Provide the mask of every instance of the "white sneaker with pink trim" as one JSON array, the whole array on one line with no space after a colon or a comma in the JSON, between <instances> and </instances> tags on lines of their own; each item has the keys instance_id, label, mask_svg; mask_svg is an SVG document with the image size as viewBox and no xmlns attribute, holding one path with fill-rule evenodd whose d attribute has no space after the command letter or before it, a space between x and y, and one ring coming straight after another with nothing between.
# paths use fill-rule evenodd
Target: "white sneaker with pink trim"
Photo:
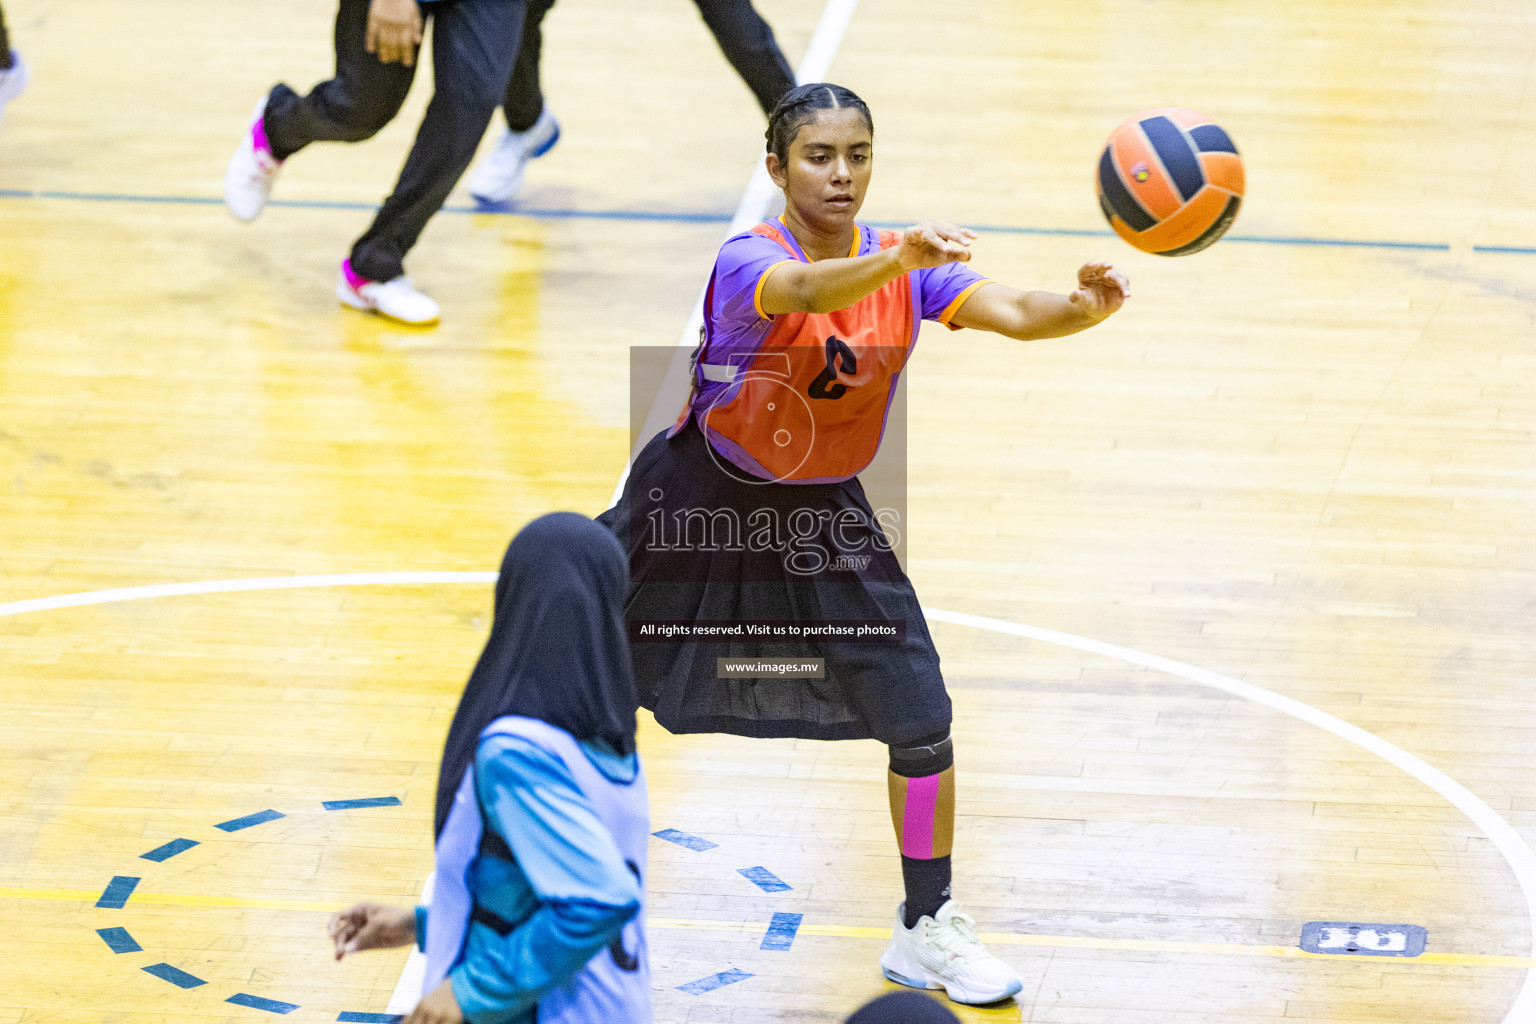
<instances>
[{"instance_id":1,"label":"white sneaker with pink trim","mask_svg":"<svg viewBox=\"0 0 1536 1024\"><path fill-rule=\"evenodd\" d=\"M880 960L884 976L894 982L911 987L931 990L944 989L952 1001L968 1004L985 1004L1010 998L1022 990L1022 982L1015 971L988 951L978 938L973 919L960 911L954 900L948 900L933 917L923 916L911 930L904 926L903 908L898 907L891 944Z\"/></svg>"},{"instance_id":2,"label":"white sneaker with pink trim","mask_svg":"<svg viewBox=\"0 0 1536 1024\"><path fill-rule=\"evenodd\" d=\"M415 326L425 326L437 323L440 317L440 307L437 302L416 290L410 279L403 275L386 282L372 281L356 273L350 263L350 258L342 262L337 285L337 296L340 302L352 308L375 313L393 320Z\"/></svg>"},{"instance_id":3,"label":"white sneaker with pink trim","mask_svg":"<svg viewBox=\"0 0 1536 1024\"><path fill-rule=\"evenodd\" d=\"M246 132L228 164L224 181L225 206L236 219L247 222L254 220L262 211L266 204L282 162L274 157L264 126L264 113L268 99L264 96L256 105Z\"/></svg>"}]
</instances>

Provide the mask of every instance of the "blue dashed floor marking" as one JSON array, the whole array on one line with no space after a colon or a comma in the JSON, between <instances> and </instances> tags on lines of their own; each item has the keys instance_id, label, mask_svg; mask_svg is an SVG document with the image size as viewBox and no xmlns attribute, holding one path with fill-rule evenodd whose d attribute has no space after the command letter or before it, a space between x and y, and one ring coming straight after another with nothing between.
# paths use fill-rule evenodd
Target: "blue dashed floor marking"
<instances>
[{"instance_id":1,"label":"blue dashed floor marking","mask_svg":"<svg viewBox=\"0 0 1536 1024\"><path fill-rule=\"evenodd\" d=\"M178 838L139 856L140 858L156 862L162 862L174 856L200 844L196 841L183 838Z\"/></svg>"},{"instance_id":2,"label":"blue dashed floor marking","mask_svg":"<svg viewBox=\"0 0 1536 1024\"><path fill-rule=\"evenodd\" d=\"M242 993L238 993L224 1001L229 1003L280 1014L286 1014L298 1009L299 1005Z\"/></svg>"},{"instance_id":3,"label":"blue dashed floor marking","mask_svg":"<svg viewBox=\"0 0 1536 1024\"><path fill-rule=\"evenodd\" d=\"M401 804L400 798L393 796L381 797L327 801L322 802L323 809L329 811L372 807L397 806Z\"/></svg>"},{"instance_id":4,"label":"blue dashed floor marking","mask_svg":"<svg viewBox=\"0 0 1536 1024\"><path fill-rule=\"evenodd\" d=\"M123 953L138 952L143 949L124 927L97 929L97 933L114 953Z\"/></svg>"},{"instance_id":5,"label":"blue dashed floor marking","mask_svg":"<svg viewBox=\"0 0 1536 1024\"><path fill-rule=\"evenodd\" d=\"M756 866L747 868L738 869L738 873L752 882L765 892L776 892L789 891L793 888L764 867Z\"/></svg>"},{"instance_id":6,"label":"blue dashed floor marking","mask_svg":"<svg viewBox=\"0 0 1536 1024\"><path fill-rule=\"evenodd\" d=\"M676 987L680 991L694 995L699 995L755 976L737 969L731 969Z\"/></svg>"},{"instance_id":7,"label":"blue dashed floor marking","mask_svg":"<svg viewBox=\"0 0 1536 1024\"><path fill-rule=\"evenodd\" d=\"M285 814L269 809L218 824L214 827L226 832L233 832L273 820L285 817Z\"/></svg>"},{"instance_id":8,"label":"blue dashed floor marking","mask_svg":"<svg viewBox=\"0 0 1536 1024\"><path fill-rule=\"evenodd\" d=\"M114 876L95 905L99 908L114 909L122 909L140 881L140 877L126 876Z\"/></svg>"},{"instance_id":9,"label":"blue dashed floor marking","mask_svg":"<svg viewBox=\"0 0 1536 1024\"><path fill-rule=\"evenodd\" d=\"M208 984L205 981L177 968L165 963L160 963L142 968L144 971L184 989L188 989Z\"/></svg>"},{"instance_id":10,"label":"blue dashed floor marking","mask_svg":"<svg viewBox=\"0 0 1536 1024\"><path fill-rule=\"evenodd\" d=\"M666 829L652 834L656 837L694 851L701 852L718 847L717 844L696 836L673 829Z\"/></svg>"},{"instance_id":11,"label":"blue dashed floor marking","mask_svg":"<svg viewBox=\"0 0 1536 1024\"><path fill-rule=\"evenodd\" d=\"M760 947L763 950L781 951L790 949L802 920L803 915L795 913L776 912L773 916Z\"/></svg>"},{"instance_id":12,"label":"blue dashed floor marking","mask_svg":"<svg viewBox=\"0 0 1536 1024\"><path fill-rule=\"evenodd\" d=\"M141 881L141 877L114 875L95 904L98 908L123 909ZM301 1009L297 1004L238 991L224 1001L230 1004L282 1015ZM207 981L168 963L163 962L141 967L144 972L183 989L191 989L207 985ZM142 953L143 948L124 927L96 928L97 934L113 953ZM327 801L321 802L325 811L399 806L403 803L397 795ZM215 827L226 833L231 833L288 816L274 809L268 809L219 823ZM180 837L139 855L140 859L161 863L201 844L196 840ZM402 1024L404 1015L346 1011L337 1016L337 1021L359 1024ZM714 845L697 839L706 849Z\"/></svg>"}]
</instances>

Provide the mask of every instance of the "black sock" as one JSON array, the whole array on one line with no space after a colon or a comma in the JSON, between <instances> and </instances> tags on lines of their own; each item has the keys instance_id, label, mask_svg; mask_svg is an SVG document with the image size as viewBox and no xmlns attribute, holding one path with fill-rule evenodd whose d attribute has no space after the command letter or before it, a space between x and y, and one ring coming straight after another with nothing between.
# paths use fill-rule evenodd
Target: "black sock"
<instances>
[{"instance_id":1,"label":"black sock","mask_svg":"<svg viewBox=\"0 0 1536 1024\"><path fill-rule=\"evenodd\" d=\"M922 916L934 916L950 897L951 879L951 856L928 859L919 859L902 856L902 870L905 889L904 926L911 929Z\"/></svg>"}]
</instances>

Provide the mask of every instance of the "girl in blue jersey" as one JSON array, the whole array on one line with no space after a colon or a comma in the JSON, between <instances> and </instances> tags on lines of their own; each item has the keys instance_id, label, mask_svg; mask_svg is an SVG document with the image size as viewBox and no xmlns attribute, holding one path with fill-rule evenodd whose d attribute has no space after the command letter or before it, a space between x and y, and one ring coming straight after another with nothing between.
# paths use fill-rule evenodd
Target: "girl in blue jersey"
<instances>
[{"instance_id":1,"label":"girl in blue jersey","mask_svg":"<svg viewBox=\"0 0 1536 1024\"><path fill-rule=\"evenodd\" d=\"M635 690L621 612L628 574L623 552L611 534L581 515L558 513L537 519L520 532L506 551L496 588L494 621L486 647L465 689L445 744L436 802L436 881L431 907L404 908L363 903L333 915L329 928L337 958L360 950L416 943L428 956L424 996L406 1024L588 1024L650 1024L649 968L641 921L648 816L645 780L635 749Z\"/></svg>"}]
</instances>

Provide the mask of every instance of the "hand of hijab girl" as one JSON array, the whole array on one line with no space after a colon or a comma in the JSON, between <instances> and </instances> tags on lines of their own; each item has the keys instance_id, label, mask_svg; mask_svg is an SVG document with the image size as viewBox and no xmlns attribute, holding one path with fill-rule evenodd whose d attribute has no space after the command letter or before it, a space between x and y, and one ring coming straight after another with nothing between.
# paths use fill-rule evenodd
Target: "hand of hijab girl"
<instances>
[{"instance_id":1,"label":"hand of hijab girl","mask_svg":"<svg viewBox=\"0 0 1536 1024\"><path fill-rule=\"evenodd\" d=\"M446 978L439 986L425 996L413 1011L405 1017L403 1024L463 1024L464 1018L453 991L451 981Z\"/></svg>"},{"instance_id":2,"label":"hand of hijab girl","mask_svg":"<svg viewBox=\"0 0 1536 1024\"><path fill-rule=\"evenodd\" d=\"M415 940L416 920L414 909L368 903L361 903L333 914L328 923L328 932L335 944L335 959L340 960L347 954L369 949L392 948L410 944Z\"/></svg>"}]
</instances>

